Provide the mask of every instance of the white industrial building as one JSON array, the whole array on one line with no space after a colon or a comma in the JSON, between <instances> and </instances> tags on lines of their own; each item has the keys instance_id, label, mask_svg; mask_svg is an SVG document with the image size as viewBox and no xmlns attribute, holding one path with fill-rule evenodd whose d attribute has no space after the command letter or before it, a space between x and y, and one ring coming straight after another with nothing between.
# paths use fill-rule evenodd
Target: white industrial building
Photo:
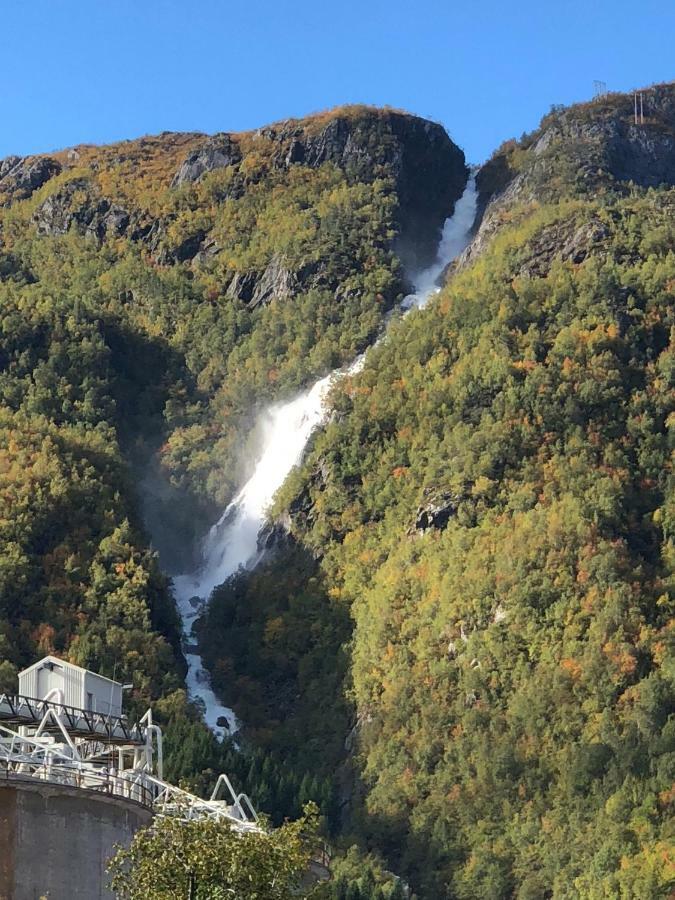
<instances>
[{"instance_id":1,"label":"white industrial building","mask_svg":"<svg viewBox=\"0 0 675 900\"><path fill-rule=\"evenodd\" d=\"M19 673L19 693L13 694L0 692L0 775L4 785L12 778L28 778L105 794L110 797L131 801L151 809L155 815L175 815L184 819L207 818L226 822L239 831L260 831L255 811L246 793L236 793L226 774L220 774L209 800L200 798L163 781L163 742L161 728L153 722L151 709L136 723L130 723L122 713L122 684L51 655L45 657ZM0 900L5 896L2 889L2 832L0 828Z\"/></svg>"},{"instance_id":2,"label":"white industrial building","mask_svg":"<svg viewBox=\"0 0 675 900\"><path fill-rule=\"evenodd\" d=\"M246 794L236 792L227 776L221 773L209 798L203 799L163 780L163 744L161 728L153 722L151 709L137 722L130 722L121 714L122 684L50 655L19 673L19 694L0 691L0 826L9 822L11 827L0 827L0 897L33 898L48 893L56 899L113 897L106 888L105 866L114 843L128 843L136 829L151 821L152 816L223 822L241 833L261 831L254 808Z\"/></svg>"},{"instance_id":3,"label":"white industrial building","mask_svg":"<svg viewBox=\"0 0 675 900\"><path fill-rule=\"evenodd\" d=\"M119 717L122 713L122 684L92 672L54 656L47 656L19 673L19 695L36 700L49 700L81 710Z\"/></svg>"}]
</instances>

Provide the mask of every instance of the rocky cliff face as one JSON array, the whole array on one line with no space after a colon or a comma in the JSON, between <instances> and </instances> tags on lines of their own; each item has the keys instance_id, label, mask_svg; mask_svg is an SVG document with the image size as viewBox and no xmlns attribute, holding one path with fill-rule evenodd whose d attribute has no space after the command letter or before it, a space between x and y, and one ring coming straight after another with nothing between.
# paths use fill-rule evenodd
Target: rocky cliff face
<instances>
[{"instance_id":1,"label":"rocky cliff face","mask_svg":"<svg viewBox=\"0 0 675 900\"><path fill-rule=\"evenodd\" d=\"M97 196L88 179L74 179L46 198L32 217L39 235L53 235L66 234L72 226L86 234L94 236L100 241L121 236L126 232L130 222L130 215L125 209L105 198Z\"/></svg>"},{"instance_id":2,"label":"rocky cliff face","mask_svg":"<svg viewBox=\"0 0 675 900\"><path fill-rule=\"evenodd\" d=\"M461 268L482 251L498 230L514 205L545 202L572 195L590 195L604 191L626 191L631 183L643 187L675 184L675 83L652 86L644 91L644 122L635 123L633 94L613 94L565 109L554 109L543 119L539 129L519 142L508 142L480 169L477 178L480 200L480 224L475 239L457 263ZM582 251L590 235L584 232L570 243L569 236L558 242L571 258Z\"/></svg>"},{"instance_id":3,"label":"rocky cliff face","mask_svg":"<svg viewBox=\"0 0 675 900\"><path fill-rule=\"evenodd\" d=\"M287 120L259 129L252 137L256 149L269 156L272 167L278 171L301 165L315 169L328 162L343 170L351 182L369 182L378 177L392 177L399 200L398 222L400 230L397 250L407 268L414 270L432 261L443 223L452 212L469 174L462 151L452 143L442 125L400 112L357 107L302 120ZM242 136L221 134L206 139L203 144L191 151L180 165L172 181L173 186L197 182L210 172L230 167L234 175L227 196L240 196L247 186L242 170ZM257 276L268 284L272 276L281 269L278 261L272 261L272 271L266 271ZM244 281L242 297L252 297L255 289ZM290 275L283 271L279 283L287 291ZM269 291L260 289L258 303ZM236 295L240 279L232 286Z\"/></svg>"},{"instance_id":4,"label":"rocky cliff face","mask_svg":"<svg viewBox=\"0 0 675 900\"><path fill-rule=\"evenodd\" d=\"M246 134L186 135L167 134L106 148L84 147L51 156L8 158L0 162L0 204L25 199L46 188L31 218L39 235L60 235L74 229L101 242L122 237L144 246L159 265L206 265L221 249L207 222L182 235L179 241L167 239L180 213L180 203L161 200L158 213L126 197L110 193L108 185L127 172L129 184L146 176L147 170L160 170L166 196L182 191L188 196L211 173L222 171L229 174L219 193L218 203L238 199L268 176L271 181L296 167L316 169L326 164L337 166L351 184L389 178L397 195L396 223L399 230L394 247L409 270L428 264L433 258L443 224L463 190L468 173L462 151L453 144L441 125L404 113L365 107L347 107L301 120L287 120ZM315 264L297 270L275 254L261 268L233 273L227 295L255 307L273 299L290 297L298 290L325 285L324 275ZM45 185L60 173L64 176L51 192Z\"/></svg>"},{"instance_id":5,"label":"rocky cliff face","mask_svg":"<svg viewBox=\"0 0 675 900\"><path fill-rule=\"evenodd\" d=\"M189 153L181 164L172 181L172 187L177 187L186 183L194 183L202 179L204 175L217 169L237 165L241 160L241 154L238 145L231 135L225 134L218 134L209 138L200 146Z\"/></svg>"},{"instance_id":6,"label":"rocky cliff face","mask_svg":"<svg viewBox=\"0 0 675 900\"><path fill-rule=\"evenodd\" d=\"M61 171L61 166L56 160L48 156L38 156L28 157L10 156L0 161L0 204L6 204L13 201L27 198L50 179Z\"/></svg>"},{"instance_id":7,"label":"rocky cliff face","mask_svg":"<svg viewBox=\"0 0 675 900\"><path fill-rule=\"evenodd\" d=\"M429 264L433 259L443 223L452 212L467 180L468 171L462 151L452 143L442 126L428 120L395 111L376 111L363 107L332 116L325 121L322 117L301 122L292 120L259 130L257 137L263 141L270 141L275 145L274 160L276 167L287 167L298 164L314 168L328 162L342 168L351 180L371 181L374 177L390 176L394 178L400 205L398 218L401 232L397 248L405 264L412 269Z\"/></svg>"}]
</instances>

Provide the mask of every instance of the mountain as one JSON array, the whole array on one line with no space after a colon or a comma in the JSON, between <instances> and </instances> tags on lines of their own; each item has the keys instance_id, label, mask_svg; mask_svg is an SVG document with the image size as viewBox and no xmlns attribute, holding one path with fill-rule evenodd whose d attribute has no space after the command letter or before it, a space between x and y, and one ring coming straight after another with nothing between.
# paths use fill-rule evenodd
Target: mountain
<instances>
[{"instance_id":1,"label":"mountain","mask_svg":"<svg viewBox=\"0 0 675 900\"><path fill-rule=\"evenodd\" d=\"M321 774L337 763L338 826L402 874L422 898L662 896L669 879L673 681L667 648L672 621L672 461L665 431L672 411L673 233L673 86L648 91L645 124L633 125L632 97L612 96L549 115L536 133L502 147L477 173L483 215L475 236L436 303L392 326L386 339L368 354L362 371L335 392L330 425L317 436L301 472L289 478L275 506L276 520L290 532L267 563L216 592L201 634L207 660L220 691L238 708L259 744Z\"/></svg>"},{"instance_id":2,"label":"mountain","mask_svg":"<svg viewBox=\"0 0 675 900\"><path fill-rule=\"evenodd\" d=\"M53 652L112 677L134 683L131 714L152 699L166 729L169 775L206 787L212 770L223 767L251 780L251 758L234 757L201 726L199 712L185 702L180 626L167 581L150 546L150 532L165 571L180 571L192 561L196 539L245 472L248 434L257 409L353 357L373 339L389 310L408 288L400 258L425 260L433 255L442 225L467 181L464 157L439 125L391 110L350 107L237 135L166 134L104 147L81 146L56 153L0 161L0 403L1 433L0 689L15 690L16 671L42 653Z\"/></svg>"},{"instance_id":3,"label":"mountain","mask_svg":"<svg viewBox=\"0 0 675 900\"><path fill-rule=\"evenodd\" d=\"M42 652L54 652L135 685L133 704L153 699L167 732L169 775L203 787L223 764L278 821L312 797L320 802L336 852L335 880L322 889L335 900L401 896L404 881L422 898L662 897L672 887L673 675L670 649L673 536L672 457L666 434L673 401L675 86L661 85L645 90L644 122L634 123L633 96L612 95L548 114L534 133L506 143L475 173L480 207L471 244L450 268L437 299L404 317L394 311L410 287L410 272L432 262L444 220L451 215L470 175L463 155L440 126L398 111L348 107L242 134L172 134L0 162L0 531L0 688L12 688L16 670ZM330 415L275 501L263 560L217 589L198 626L199 645L216 690L244 722L242 753L216 742L184 695L180 626L165 573L185 572L198 558L196 542L253 469L259 411L351 361L382 332L388 333L330 393Z\"/></svg>"},{"instance_id":4,"label":"mountain","mask_svg":"<svg viewBox=\"0 0 675 900\"><path fill-rule=\"evenodd\" d=\"M483 212L478 235L466 256L474 255L494 234L511 207L536 202L558 201L564 196L598 196L626 182L645 188L672 184L675 167L675 136L672 131L675 120L675 96L671 85L655 85L648 90L642 122L635 123L634 95L612 94L568 108L553 107L536 131L519 142L509 141L480 169L478 180Z\"/></svg>"},{"instance_id":5,"label":"mountain","mask_svg":"<svg viewBox=\"0 0 675 900\"><path fill-rule=\"evenodd\" d=\"M17 534L16 498L8 497L6 515L18 557L6 583L13 594L21 584L33 598L49 588L52 569L42 561L56 552L56 579L61 580L60 564L72 554L77 594L92 560L70 543L101 542L114 526L135 518L137 468L144 467L146 516L153 525L165 519L167 503L178 540L168 544L166 558L190 556L184 549L220 500L227 498L237 480L245 427L260 404L355 356L370 340L404 286L402 267L394 250L422 258L433 253L441 227L466 181L464 157L438 125L392 111L347 108L238 135L167 134L105 147L82 146L47 156L5 159L0 165L0 262L3 326L1 403L9 423L17 422L25 437L34 426L43 441L47 433L69 434L67 451L79 458L95 455L96 481L106 481L115 499L103 500L103 519L94 526L87 511L87 537L47 500L44 513L31 508L24 534ZM70 646L73 621L54 639L56 650ZM29 639L11 658L17 665L34 647ZM27 629L39 626L43 601L31 600L38 608ZM74 485L73 463L67 463L65 494ZM53 518L63 519L62 534L47 534ZM10 599L22 616L27 602ZM64 607L58 588L55 606Z\"/></svg>"}]
</instances>

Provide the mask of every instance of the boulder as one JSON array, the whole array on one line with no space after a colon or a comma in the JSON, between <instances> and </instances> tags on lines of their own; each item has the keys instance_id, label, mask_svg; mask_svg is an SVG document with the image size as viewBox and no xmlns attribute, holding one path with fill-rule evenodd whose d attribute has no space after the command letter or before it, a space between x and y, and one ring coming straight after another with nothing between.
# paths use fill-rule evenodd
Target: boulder
<instances>
[{"instance_id":1,"label":"boulder","mask_svg":"<svg viewBox=\"0 0 675 900\"><path fill-rule=\"evenodd\" d=\"M457 514L458 506L462 499L461 495L448 491L435 491L428 488L424 493L428 496L416 511L414 528L411 530L423 533L431 529L442 530L446 527L451 518Z\"/></svg>"}]
</instances>

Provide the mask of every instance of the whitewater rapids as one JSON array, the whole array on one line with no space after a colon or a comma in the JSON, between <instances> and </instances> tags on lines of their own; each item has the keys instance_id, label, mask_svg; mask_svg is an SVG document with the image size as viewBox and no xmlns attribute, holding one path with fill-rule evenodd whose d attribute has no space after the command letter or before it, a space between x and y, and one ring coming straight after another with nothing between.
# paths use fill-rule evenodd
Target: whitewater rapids
<instances>
[{"instance_id":1,"label":"whitewater rapids","mask_svg":"<svg viewBox=\"0 0 675 900\"><path fill-rule=\"evenodd\" d=\"M182 623L185 653L188 670L186 681L190 697L204 705L204 721L220 739L237 731L238 723L234 711L221 704L211 688L208 675L204 669L193 630L194 621L201 615L213 589L241 568L253 568L259 560L258 536L273 498L293 468L300 463L310 436L326 417L325 400L331 384L342 375L357 372L364 363L362 354L350 367L333 372L316 382L312 387L289 402L271 407L263 414L261 450L252 475L210 530L203 543L201 564L195 572L173 578L175 596ZM438 280L446 267L468 244L477 209L475 177L472 173L451 217L445 221L435 263L411 278L416 290L401 303L402 310L422 308L439 289Z\"/></svg>"}]
</instances>

